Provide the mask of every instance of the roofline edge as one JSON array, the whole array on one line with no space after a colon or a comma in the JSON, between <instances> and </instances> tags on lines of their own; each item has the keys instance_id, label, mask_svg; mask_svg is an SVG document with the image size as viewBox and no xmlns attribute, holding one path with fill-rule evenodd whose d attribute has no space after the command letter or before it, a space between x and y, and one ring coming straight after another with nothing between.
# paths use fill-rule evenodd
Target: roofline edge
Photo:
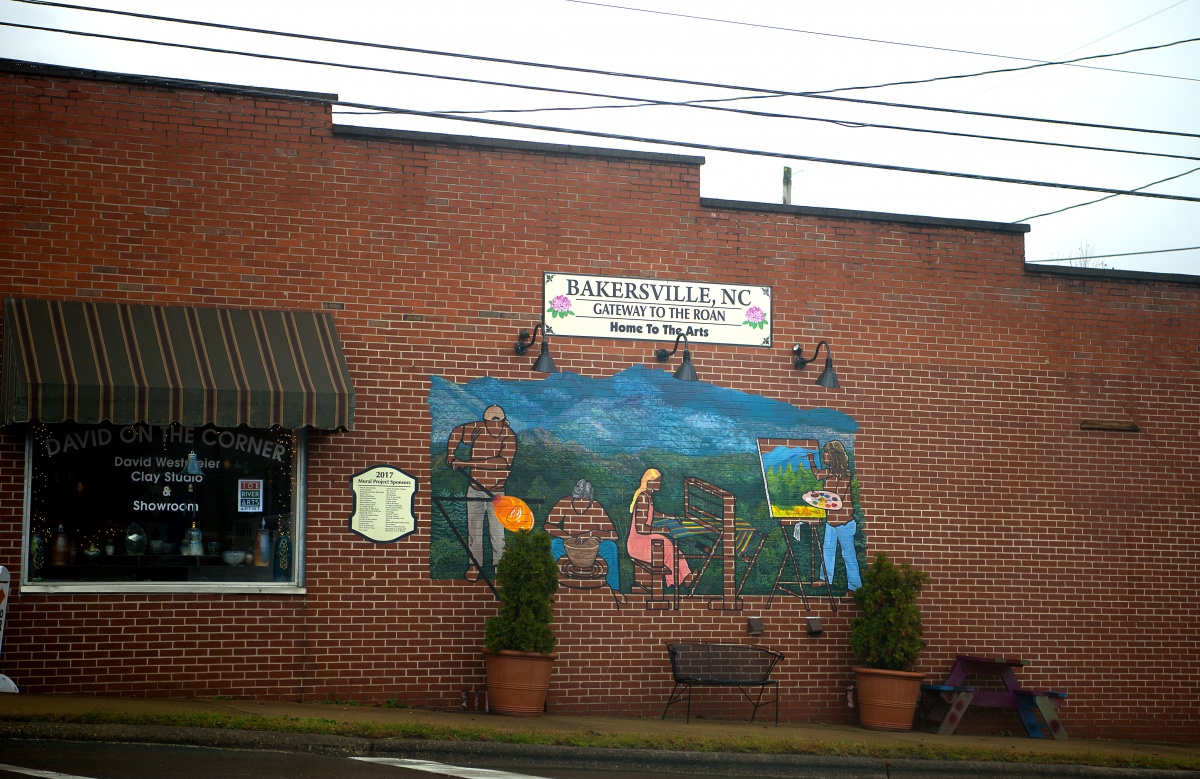
<instances>
[{"instance_id":1,"label":"roofline edge","mask_svg":"<svg viewBox=\"0 0 1200 779\"><path fill-rule=\"evenodd\" d=\"M168 89L187 89L226 94L296 100L305 102L334 103L339 99L337 94L312 92L199 81L175 78L151 76L77 68L23 60L0 58L0 72L48 77L69 78L96 81L107 81Z\"/></svg>"},{"instance_id":2,"label":"roofline edge","mask_svg":"<svg viewBox=\"0 0 1200 779\"><path fill-rule=\"evenodd\" d=\"M492 138L476 136L370 127L358 125L343 125L335 124L333 130L335 136L369 139L405 141L482 148L496 148L574 156L606 157L672 164L703 165L706 158L697 156L563 144Z\"/></svg>"},{"instance_id":3,"label":"roofline edge","mask_svg":"<svg viewBox=\"0 0 1200 779\"><path fill-rule=\"evenodd\" d=\"M711 198L700 198L701 207L719 210L737 210L776 213L800 216L814 216L863 221L883 221L919 225L1023 234L1030 231L1030 225L1021 223L1010 223L866 211L860 210L728 200Z\"/></svg>"}]
</instances>

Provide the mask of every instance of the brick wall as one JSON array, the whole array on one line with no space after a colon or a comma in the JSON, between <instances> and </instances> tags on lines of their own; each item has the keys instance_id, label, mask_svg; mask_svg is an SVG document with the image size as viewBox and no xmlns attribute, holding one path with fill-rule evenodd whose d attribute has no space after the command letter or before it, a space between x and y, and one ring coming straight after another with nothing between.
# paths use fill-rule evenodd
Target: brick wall
<instances>
[{"instance_id":1,"label":"brick wall","mask_svg":"<svg viewBox=\"0 0 1200 779\"><path fill-rule=\"evenodd\" d=\"M1200 475L1200 285L1178 280L1026 272L1020 233L951 222L912 221L699 201L700 167L687 158L334 132L323 101L9 70L0 74L0 283L4 296L333 311L359 396L354 432L310 437L306 595L74 595L14 592L0 668L29 692L405 701L414 706L457 707L461 690L483 686L482 623L497 607L486 587L428 578L428 498L417 496L418 531L395 544L373 545L347 531L350 474L377 463L394 463L428 481L429 377L527 379L532 358L513 355L516 332L540 318L543 270L772 285L775 349L693 346L701 379L806 407L829 405L857 419L856 459L870 548L916 564L933 576L922 602L929 643L919 669L940 678L958 653L1021 655L1025 683L1070 691L1063 719L1075 736L1193 738L1200 727L1197 480ZM711 612L699 601L669 613L644 611L636 596L620 611L587 592L562 591L556 605L559 652L548 707L562 713L658 714L669 687L664 642L677 639L755 640L789 655L780 670L784 718L848 721L843 688L852 681L846 631L854 606L805 612L798 599L748 598L743 614ZM23 430L0 434L0 565L20 571L24 453ZM651 342L557 339L553 347L559 369L600 377L653 359ZM829 339L843 388L829 392L790 368L790 346ZM1138 433L1080 430L1085 418L1137 422ZM977 719L977 727L1020 732L1015 715ZM819 613L826 633L808 638L803 617ZM744 635L749 615L765 618L763 637ZM713 691L699 706L717 716L726 700Z\"/></svg>"}]
</instances>

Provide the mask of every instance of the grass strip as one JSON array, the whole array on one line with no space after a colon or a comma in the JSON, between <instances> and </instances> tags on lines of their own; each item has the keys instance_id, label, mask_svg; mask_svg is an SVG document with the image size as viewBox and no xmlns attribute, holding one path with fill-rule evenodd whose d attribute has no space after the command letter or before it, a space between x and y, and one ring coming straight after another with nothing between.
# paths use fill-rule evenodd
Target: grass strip
<instances>
[{"instance_id":1,"label":"grass strip","mask_svg":"<svg viewBox=\"0 0 1200 779\"><path fill-rule=\"evenodd\" d=\"M897 759L1081 765L1097 767L1200 771L1200 759L1100 752L1040 753L1010 749L1005 750L947 745L886 744L760 736L703 737L684 734L645 734L616 732L538 731L514 731L501 728L442 726L419 722L345 722L332 719L226 714L222 713L138 714L95 710L76 715L0 715L1 722L28 722L167 726L251 731L266 731L348 736L371 739L409 739L460 742L482 742L611 749L639 749L874 758L884 760Z\"/></svg>"}]
</instances>

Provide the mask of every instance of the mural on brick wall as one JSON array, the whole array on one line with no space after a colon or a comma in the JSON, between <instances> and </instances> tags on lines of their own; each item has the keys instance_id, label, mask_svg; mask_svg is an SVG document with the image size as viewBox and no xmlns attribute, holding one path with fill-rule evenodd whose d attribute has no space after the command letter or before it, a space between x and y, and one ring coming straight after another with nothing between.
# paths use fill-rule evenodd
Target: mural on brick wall
<instances>
[{"instance_id":1,"label":"mural on brick wall","mask_svg":"<svg viewBox=\"0 0 1200 779\"><path fill-rule=\"evenodd\" d=\"M669 372L635 366L602 380L565 372L530 381L477 380L461 385L431 376L431 578L490 582L504 548L507 502L531 508L533 526L550 533L563 587L594 592L597 600L618 608L674 609L687 599L705 600L714 609L737 610L746 594L809 600L841 595L859 586L860 562L866 559L864 521L854 463L855 420L831 408L801 409L784 402L704 383L676 381Z\"/></svg>"}]
</instances>

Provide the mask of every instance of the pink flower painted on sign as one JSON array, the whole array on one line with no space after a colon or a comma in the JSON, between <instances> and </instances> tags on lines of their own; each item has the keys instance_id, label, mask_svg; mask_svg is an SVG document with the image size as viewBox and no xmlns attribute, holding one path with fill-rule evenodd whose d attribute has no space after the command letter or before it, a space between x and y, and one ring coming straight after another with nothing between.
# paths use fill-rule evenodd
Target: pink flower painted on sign
<instances>
[{"instance_id":1,"label":"pink flower painted on sign","mask_svg":"<svg viewBox=\"0 0 1200 779\"><path fill-rule=\"evenodd\" d=\"M564 318L575 314L571 309L572 305L570 299L564 295L558 295L550 300L550 306L547 311L552 317L559 318Z\"/></svg>"},{"instance_id":2,"label":"pink flower painted on sign","mask_svg":"<svg viewBox=\"0 0 1200 779\"><path fill-rule=\"evenodd\" d=\"M759 306L751 306L745 313L746 318L743 324L755 329L762 329L767 323L765 313Z\"/></svg>"}]
</instances>

